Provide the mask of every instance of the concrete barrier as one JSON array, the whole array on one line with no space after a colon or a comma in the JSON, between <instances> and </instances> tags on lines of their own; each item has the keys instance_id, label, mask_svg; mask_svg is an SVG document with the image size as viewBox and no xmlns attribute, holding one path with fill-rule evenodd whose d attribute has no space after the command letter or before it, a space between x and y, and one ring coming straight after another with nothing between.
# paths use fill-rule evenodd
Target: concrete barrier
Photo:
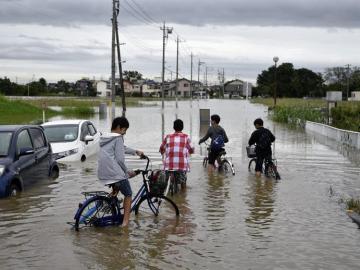
<instances>
[{"instance_id":1,"label":"concrete barrier","mask_svg":"<svg viewBox=\"0 0 360 270\"><path fill-rule=\"evenodd\" d=\"M306 121L305 125L305 129L306 131L310 131L324 136L346 145L360 149L360 132L349 131L336 128L323 124L318 123L309 121Z\"/></svg>"}]
</instances>

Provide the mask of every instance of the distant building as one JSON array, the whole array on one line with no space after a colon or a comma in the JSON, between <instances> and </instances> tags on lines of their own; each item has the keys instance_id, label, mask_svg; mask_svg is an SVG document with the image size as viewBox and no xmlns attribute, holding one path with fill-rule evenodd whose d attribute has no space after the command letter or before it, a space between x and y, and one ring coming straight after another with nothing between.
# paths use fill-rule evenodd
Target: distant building
<instances>
[{"instance_id":1,"label":"distant building","mask_svg":"<svg viewBox=\"0 0 360 270\"><path fill-rule=\"evenodd\" d=\"M178 79L178 89L177 96L180 97L190 97L190 80L183 78L182 79ZM176 80L173 81L166 84L165 83L166 96L171 97L175 97L176 93Z\"/></svg>"},{"instance_id":2,"label":"distant building","mask_svg":"<svg viewBox=\"0 0 360 270\"><path fill-rule=\"evenodd\" d=\"M99 80L101 81L96 81L96 87L97 95L101 97L111 97L111 95L112 93L110 88L108 88L108 82L107 82L103 80Z\"/></svg>"},{"instance_id":3,"label":"distant building","mask_svg":"<svg viewBox=\"0 0 360 270\"><path fill-rule=\"evenodd\" d=\"M353 101L360 101L360 91L353 91L352 93L351 91L351 96L350 100Z\"/></svg>"},{"instance_id":4,"label":"distant building","mask_svg":"<svg viewBox=\"0 0 360 270\"><path fill-rule=\"evenodd\" d=\"M236 79L225 83L224 88L224 94L225 96L229 96L229 98L238 97L251 97L252 93L252 84L241 80Z\"/></svg>"}]
</instances>

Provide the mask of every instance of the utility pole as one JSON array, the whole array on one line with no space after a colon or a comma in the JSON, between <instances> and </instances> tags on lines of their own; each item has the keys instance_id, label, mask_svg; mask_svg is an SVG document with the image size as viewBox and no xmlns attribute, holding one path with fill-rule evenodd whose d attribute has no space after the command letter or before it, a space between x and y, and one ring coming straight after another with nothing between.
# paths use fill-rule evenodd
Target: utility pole
<instances>
[{"instance_id":1,"label":"utility pole","mask_svg":"<svg viewBox=\"0 0 360 270\"><path fill-rule=\"evenodd\" d=\"M191 51L191 70L190 85L190 108L192 108L192 99L193 95L192 91L193 81L193 54Z\"/></svg>"},{"instance_id":2,"label":"utility pole","mask_svg":"<svg viewBox=\"0 0 360 270\"><path fill-rule=\"evenodd\" d=\"M223 67L222 78L222 98L224 98L225 86L224 87L225 81L225 72Z\"/></svg>"},{"instance_id":3,"label":"utility pole","mask_svg":"<svg viewBox=\"0 0 360 270\"><path fill-rule=\"evenodd\" d=\"M112 26L112 38L111 57L111 88L112 96L111 100L112 110L112 119L116 118L115 117L115 94L116 96L115 89L115 48L116 24L117 11L119 2L118 0L113 0L113 7Z\"/></svg>"},{"instance_id":4,"label":"utility pole","mask_svg":"<svg viewBox=\"0 0 360 270\"><path fill-rule=\"evenodd\" d=\"M199 87L198 85L198 91L200 88L200 79L199 74L200 76L200 66L203 64L205 64L205 62L201 62L199 58L198 65L198 83Z\"/></svg>"},{"instance_id":5,"label":"utility pole","mask_svg":"<svg viewBox=\"0 0 360 270\"><path fill-rule=\"evenodd\" d=\"M346 100L350 99L349 98L349 88L350 72L350 64L348 64L346 65L347 69L347 89Z\"/></svg>"},{"instance_id":6,"label":"utility pole","mask_svg":"<svg viewBox=\"0 0 360 270\"><path fill-rule=\"evenodd\" d=\"M165 27L165 22L163 22L163 27L162 27L159 29L163 31L163 47L162 64L162 83L161 87L162 97L162 110L164 110L164 83L165 65L165 41L168 36L168 34L171 34L173 29L172 27ZM164 137L163 135L162 137Z\"/></svg>"},{"instance_id":7,"label":"utility pole","mask_svg":"<svg viewBox=\"0 0 360 270\"><path fill-rule=\"evenodd\" d=\"M175 93L176 105L176 109L178 109L178 96L177 98L179 85L178 78L178 67L179 51L179 36L177 36L177 40L176 41L177 45L177 49L176 66L176 86Z\"/></svg>"},{"instance_id":8,"label":"utility pole","mask_svg":"<svg viewBox=\"0 0 360 270\"><path fill-rule=\"evenodd\" d=\"M118 60L119 76L119 83L122 96L122 108L123 108L122 112L122 116L126 117L126 106L125 93L123 81L122 62L121 58L120 45L124 45L126 43L120 43L119 40L118 26L117 17L119 13L119 1L117 0L117 11L115 19L115 23L116 29L115 28L116 40L116 44Z\"/></svg>"}]
</instances>

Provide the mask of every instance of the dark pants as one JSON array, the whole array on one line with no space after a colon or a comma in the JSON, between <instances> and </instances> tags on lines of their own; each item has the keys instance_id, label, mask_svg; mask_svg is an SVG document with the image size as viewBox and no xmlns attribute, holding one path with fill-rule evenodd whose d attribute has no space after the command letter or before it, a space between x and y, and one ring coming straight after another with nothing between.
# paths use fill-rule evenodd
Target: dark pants
<instances>
[{"instance_id":1,"label":"dark pants","mask_svg":"<svg viewBox=\"0 0 360 270\"><path fill-rule=\"evenodd\" d=\"M262 172L263 162L267 162L265 164L265 172L263 173L267 173L268 165L270 163L265 161L271 161L272 155L271 151L270 153L257 153L256 165L255 170L257 172Z\"/></svg>"},{"instance_id":2,"label":"dark pants","mask_svg":"<svg viewBox=\"0 0 360 270\"><path fill-rule=\"evenodd\" d=\"M208 156L208 164L214 165L216 160L218 157L220 153L224 151L224 148L222 148L218 150L210 150Z\"/></svg>"}]
</instances>

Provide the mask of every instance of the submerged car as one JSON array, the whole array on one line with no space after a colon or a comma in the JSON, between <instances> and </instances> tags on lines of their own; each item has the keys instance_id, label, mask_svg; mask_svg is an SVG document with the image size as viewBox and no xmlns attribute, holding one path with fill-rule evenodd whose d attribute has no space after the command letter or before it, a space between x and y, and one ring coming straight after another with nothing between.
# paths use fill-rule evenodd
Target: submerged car
<instances>
[{"instance_id":1,"label":"submerged car","mask_svg":"<svg viewBox=\"0 0 360 270\"><path fill-rule=\"evenodd\" d=\"M23 126L19 125L6 125L4 126L0 126L0 197L12 196L16 196L20 191L41 179L48 178L57 178L59 175L59 168L52 155L51 145L46 138L43 130L40 126L28 125Z\"/></svg>"},{"instance_id":2,"label":"submerged car","mask_svg":"<svg viewBox=\"0 0 360 270\"><path fill-rule=\"evenodd\" d=\"M49 141L52 147L54 157L57 161L62 162L85 161L88 157L97 153L99 149L99 144L100 132L97 130L92 122L87 120L58 120L44 123L42 126Z\"/></svg>"}]
</instances>

